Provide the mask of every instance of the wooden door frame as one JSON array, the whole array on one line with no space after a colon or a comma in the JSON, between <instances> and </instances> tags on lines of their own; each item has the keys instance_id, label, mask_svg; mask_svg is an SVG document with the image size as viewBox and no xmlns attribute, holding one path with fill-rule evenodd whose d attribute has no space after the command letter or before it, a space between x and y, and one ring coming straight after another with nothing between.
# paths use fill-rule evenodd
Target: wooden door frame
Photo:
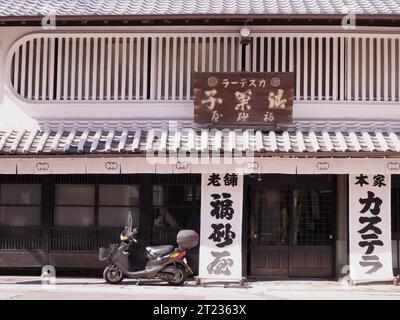
<instances>
[{"instance_id":1,"label":"wooden door frame","mask_svg":"<svg viewBox=\"0 0 400 320\"><path fill-rule=\"evenodd\" d=\"M250 231L253 226L252 223L252 212L253 204L252 202L248 209L249 213L249 220L248 224L249 224L248 232L247 236L249 245L248 247L249 257L248 259L249 263L249 269L250 273L252 272L251 261L251 251L253 247L256 244L253 244L254 239L251 238ZM277 187L267 185L261 186L263 185L250 185L249 188L249 192L251 187L253 189L251 193L252 194L254 194L254 191L263 190L276 190L285 191L289 192L288 188L284 188L283 186ZM287 261L289 264L289 257L290 253L289 248L289 243L288 241L286 245L279 246L273 245L265 245L264 247L279 248L283 249L284 247L287 252ZM289 266L288 264L287 271L287 275L285 271L281 274L271 275L274 276L285 276L285 277L289 275ZM289 205L290 197L288 193L287 205ZM288 206L288 217L290 217L290 209ZM290 229L289 227L288 231L290 234ZM289 242L289 238L288 236L288 240Z\"/></svg>"},{"instance_id":2,"label":"wooden door frame","mask_svg":"<svg viewBox=\"0 0 400 320\"><path fill-rule=\"evenodd\" d=\"M331 268L332 272L331 277L334 277L335 273L336 257L335 247L336 249L337 227L337 181L336 177L331 185L323 185L323 188L316 189L316 186L307 187L288 185L289 197L289 214L291 218L289 221L289 229L288 258L288 266L289 270L288 275L290 277L300 277L295 275L293 264L291 260L294 250L297 246L293 244L294 230L293 222L294 212L294 190L300 190L311 191L329 189L334 193L334 197L332 200L332 236L333 236L331 245L318 246L308 245L302 245L297 247L316 247L330 247L332 251L332 261ZM318 277L318 275L311 275L314 277Z\"/></svg>"},{"instance_id":3,"label":"wooden door frame","mask_svg":"<svg viewBox=\"0 0 400 320\"><path fill-rule=\"evenodd\" d=\"M244 212L246 224L243 229L243 234L246 234L245 239L245 248L243 251L246 255L244 266L245 273L252 277L251 257L252 241L250 233L252 218L252 208L253 204L251 198L251 188L256 187L266 189L280 189L288 191L288 214L289 218L288 233L288 277L294 277L291 274L291 251L293 236L293 190L316 190L331 189L334 193L334 198L332 202L332 226L333 224L332 233L333 237L331 247L335 252L335 241L337 234L336 226L337 222L337 179L336 175L330 175L333 181L323 182L320 175L298 175L276 174L266 174L261 176L262 181L258 181L258 175L250 175L246 176L244 186L246 194L244 204L245 208ZM332 266L332 277L335 273L336 255L333 251ZM265 179L268 175L271 179Z\"/></svg>"}]
</instances>

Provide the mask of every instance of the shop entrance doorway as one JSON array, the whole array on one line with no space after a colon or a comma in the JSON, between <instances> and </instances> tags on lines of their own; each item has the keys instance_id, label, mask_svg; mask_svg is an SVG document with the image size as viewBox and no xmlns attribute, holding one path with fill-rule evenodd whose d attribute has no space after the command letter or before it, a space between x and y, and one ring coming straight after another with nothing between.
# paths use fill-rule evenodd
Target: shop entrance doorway
<instances>
[{"instance_id":1,"label":"shop entrance doorway","mask_svg":"<svg viewBox=\"0 0 400 320\"><path fill-rule=\"evenodd\" d=\"M303 176L265 175L249 186L250 218L249 229L250 243L250 274L256 276L282 276L305 277L329 277L334 275L335 211L336 195L333 176Z\"/></svg>"}]
</instances>

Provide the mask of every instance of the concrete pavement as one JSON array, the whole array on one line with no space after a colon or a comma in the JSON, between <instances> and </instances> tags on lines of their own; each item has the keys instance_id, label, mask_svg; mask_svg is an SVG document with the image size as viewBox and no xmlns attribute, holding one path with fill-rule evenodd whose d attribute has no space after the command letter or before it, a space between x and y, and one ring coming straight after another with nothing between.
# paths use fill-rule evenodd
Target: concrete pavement
<instances>
[{"instance_id":1,"label":"concrete pavement","mask_svg":"<svg viewBox=\"0 0 400 320\"><path fill-rule=\"evenodd\" d=\"M138 285L136 280L125 280L119 285L107 285L102 278L69 278L63 277L57 278L55 284L43 284L41 277L13 276L0 276L0 299L5 300L35 299L46 300L68 299L111 300L115 299L150 300L160 299L173 300L232 300L236 299L243 300L286 300L299 299L303 300L326 299L336 299L341 300L354 299L358 300L371 299L392 299L400 300L400 286L394 286L390 284L376 284L349 286L339 282L323 280L285 280L251 281L241 288L238 284L231 284L227 285L211 283L198 286L193 281L189 281L182 287L172 287L165 283L157 280L144 280Z\"/></svg>"}]
</instances>

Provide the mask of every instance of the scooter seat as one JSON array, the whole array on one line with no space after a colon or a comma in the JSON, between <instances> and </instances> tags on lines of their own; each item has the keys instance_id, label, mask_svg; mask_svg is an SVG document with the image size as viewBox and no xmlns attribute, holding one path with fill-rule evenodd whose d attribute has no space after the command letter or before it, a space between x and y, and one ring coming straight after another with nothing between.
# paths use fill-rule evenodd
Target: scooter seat
<instances>
[{"instance_id":1,"label":"scooter seat","mask_svg":"<svg viewBox=\"0 0 400 320\"><path fill-rule=\"evenodd\" d=\"M155 257L159 257L163 255L167 254L173 251L174 249L175 248L171 245L163 245L161 246L152 246L146 247L146 249L149 255Z\"/></svg>"}]
</instances>

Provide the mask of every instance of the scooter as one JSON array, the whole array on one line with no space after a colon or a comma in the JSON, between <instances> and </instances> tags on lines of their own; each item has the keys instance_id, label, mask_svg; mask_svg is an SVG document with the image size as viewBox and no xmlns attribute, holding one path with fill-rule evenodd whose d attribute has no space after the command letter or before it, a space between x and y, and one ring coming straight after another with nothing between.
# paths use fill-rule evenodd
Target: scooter
<instances>
[{"instance_id":1,"label":"scooter","mask_svg":"<svg viewBox=\"0 0 400 320\"><path fill-rule=\"evenodd\" d=\"M138 228L125 227L120 236L121 243L112 245L108 248L103 247L99 249L99 259L102 261L107 261L108 265L104 270L103 277L106 282L112 284L116 284L121 283L124 278L141 279L160 279L167 282L172 286L182 286L185 282L188 275L194 275L185 258L186 253L186 249L195 247L199 241L199 236L195 231L189 230L182 230L178 232L177 239L178 247L176 248L170 245L156 246L147 246L145 255L147 259L144 270L136 271L131 271L132 269L128 257L133 250L134 244L139 241L135 238L138 233Z\"/></svg>"}]
</instances>

